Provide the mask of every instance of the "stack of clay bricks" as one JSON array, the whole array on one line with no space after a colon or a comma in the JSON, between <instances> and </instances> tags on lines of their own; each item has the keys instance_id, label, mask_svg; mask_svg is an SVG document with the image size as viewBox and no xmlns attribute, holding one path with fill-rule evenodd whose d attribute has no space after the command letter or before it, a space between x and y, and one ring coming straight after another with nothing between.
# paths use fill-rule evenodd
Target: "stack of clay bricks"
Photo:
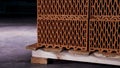
<instances>
[{"instance_id":1,"label":"stack of clay bricks","mask_svg":"<svg viewBox=\"0 0 120 68\"><path fill-rule=\"evenodd\" d=\"M120 54L120 0L37 0L37 24L38 38L38 42L36 46L37 47L51 48L56 49L54 48L64 49L68 49L66 50L72 49L76 51L78 50L84 52L90 52L97 51L100 53L104 53L110 54L114 53L116 54Z\"/></svg>"}]
</instances>

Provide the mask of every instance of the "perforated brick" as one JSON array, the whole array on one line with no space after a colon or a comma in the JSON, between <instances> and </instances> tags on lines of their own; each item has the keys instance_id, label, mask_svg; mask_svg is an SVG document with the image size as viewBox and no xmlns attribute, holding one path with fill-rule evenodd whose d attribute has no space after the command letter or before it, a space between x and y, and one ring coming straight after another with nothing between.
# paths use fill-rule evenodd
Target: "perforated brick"
<instances>
[{"instance_id":1,"label":"perforated brick","mask_svg":"<svg viewBox=\"0 0 120 68\"><path fill-rule=\"evenodd\" d=\"M72 49L76 50L87 51L87 45L88 39L87 41L88 35L88 1L90 0L38 0L37 8L38 14L37 12L38 26L38 47L45 46L47 48L61 48Z\"/></svg>"},{"instance_id":2,"label":"perforated brick","mask_svg":"<svg viewBox=\"0 0 120 68\"><path fill-rule=\"evenodd\" d=\"M96 50L100 52L100 53L104 53L104 52L108 54L114 53L119 54L120 54L120 0L90 0L90 16L89 31L89 49L90 51L94 51Z\"/></svg>"}]
</instances>

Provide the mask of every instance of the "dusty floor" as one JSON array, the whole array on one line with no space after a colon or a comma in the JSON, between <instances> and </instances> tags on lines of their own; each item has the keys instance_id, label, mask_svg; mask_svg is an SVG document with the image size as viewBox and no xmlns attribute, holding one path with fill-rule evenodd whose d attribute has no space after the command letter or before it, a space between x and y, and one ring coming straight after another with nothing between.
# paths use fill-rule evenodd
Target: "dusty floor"
<instances>
[{"instance_id":1,"label":"dusty floor","mask_svg":"<svg viewBox=\"0 0 120 68\"><path fill-rule=\"evenodd\" d=\"M31 64L30 61L31 56L31 52L30 50L26 50L25 47L30 44L35 43L37 41L36 26L36 19L34 18L1 18L0 21L0 68L77 68L75 67L80 68L120 68L120 67L107 65L94 64L88 63L77 62L61 61L56 61L56 60L52 63L47 65Z\"/></svg>"}]
</instances>

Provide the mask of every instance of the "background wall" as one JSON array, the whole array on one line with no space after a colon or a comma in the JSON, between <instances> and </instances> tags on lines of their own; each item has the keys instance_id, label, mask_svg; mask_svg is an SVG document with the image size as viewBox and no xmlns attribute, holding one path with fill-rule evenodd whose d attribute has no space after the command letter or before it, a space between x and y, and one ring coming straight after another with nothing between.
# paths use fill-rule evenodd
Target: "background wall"
<instances>
[{"instance_id":1,"label":"background wall","mask_svg":"<svg viewBox=\"0 0 120 68\"><path fill-rule=\"evenodd\" d=\"M0 0L0 16L36 16L36 0Z\"/></svg>"}]
</instances>

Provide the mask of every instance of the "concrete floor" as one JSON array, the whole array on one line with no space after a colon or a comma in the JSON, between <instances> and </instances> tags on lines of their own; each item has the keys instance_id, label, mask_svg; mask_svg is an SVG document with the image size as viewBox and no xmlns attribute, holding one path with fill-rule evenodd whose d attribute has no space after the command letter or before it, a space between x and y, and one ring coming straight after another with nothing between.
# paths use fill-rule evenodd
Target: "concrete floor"
<instances>
[{"instance_id":1,"label":"concrete floor","mask_svg":"<svg viewBox=\"0 0 120 68\"><path fill-rule=\"evenodd\" d=\"M47 65L33 64L30 63L31 53L31 51L30 50L26 50L25 47L30 44L35 43L37 41L36 22L35 18L1 18L0 21L0 68L73 68L77 67L82 68L102 68L100 67L105 68L120 68L120 67L107 65L93 64L89 63L75 62L65 61L51 60L50 64Z\"/></svg>"}]
</instances>

